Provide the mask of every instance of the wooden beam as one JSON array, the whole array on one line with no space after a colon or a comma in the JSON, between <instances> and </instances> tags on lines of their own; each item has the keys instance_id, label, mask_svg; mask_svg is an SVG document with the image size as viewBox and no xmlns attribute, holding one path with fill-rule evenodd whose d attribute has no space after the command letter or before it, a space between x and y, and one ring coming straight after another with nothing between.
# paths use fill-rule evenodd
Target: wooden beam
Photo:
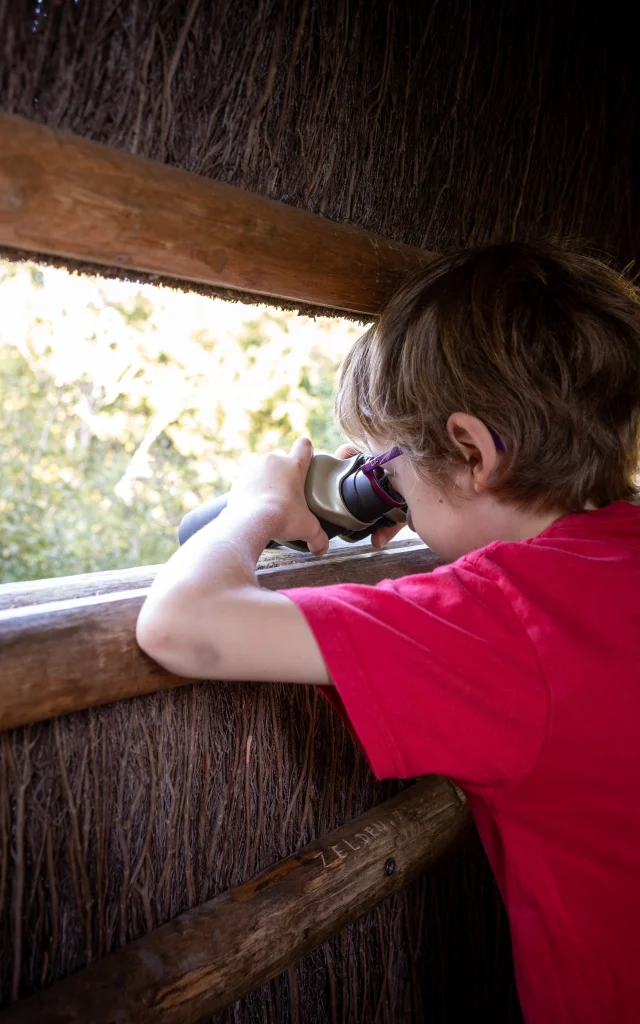
<instances>
[{"instance_id":1,"label":"wooden beam","mask_svg":"<svg viewBox=\"0 0 640 1024\"><path fill-rule=\"evenodd\" d=\"M464 793L444 778L429 776L339 829L307 845L296 854L241 885L180 916L163 927L0 1014L1 1024L26 1024L35 1020L53 1024L110 1024L115 1021L143 1024L194 1024L205 1020L278 974L425 871L463 835L470 819Z\"/></svg>"},{"instance_id":2,"label":"wooden beam","mask_svg":"<svg viewBox=\"0 0 640 1024\"><path fill-rule=\"evenodd\" d=\"M0 246L159 275L363 314L377 314L404 277L432 257L425 251L238 189L11 115L0 113Z\"/></svg>"},{"instance_id":3,"label":"wooden beam","mask_svg":"<svg viewBox=\"0 0 640 1024\"><path fill-rule=\"evenodd\" d=\"M122 569L106 570L69 576L0 584L0 611L15 608L56 601L74 599L128 590L148 588L154 580L160 565L151 565ZM294 566L303 567L318 560L315 556L283 547L276 549L264 549L258 564L259 569L286 568ZM376 550L370 545L360 545L356 548L346 544L340 548L335 548L325 557L329 560L350 558L357 554L372 554ZM392 541L385 550L403 549L410 545L422 547L420 540Z\"/></svg>"},{"instance_id":4,"label":"wooden beam","mask_svg":"<svg viewBox=\"0 0 640 1024\"><path fill-rule=\"evenodd\" d=\"M135 626L138 614L146 595L146 589L130 589L0 610L0 729L7 729L82 709L192 682L170 674L141 652L135 641ZM355 554L321 557L258 570L259 585L273 590L299 586L315 586L347 581L373 584L385 579L431 570L437 563L432 553L421 545L412 544L373 554L371 549ZM64 580L60 580L59 593L64 594Z\"/></svg>"},{"instance_id":5,"label":"wooden beam","mask_svg":"<svg viewBox=\"0 0 640 1024\"><path fill-rule=\"evenodd\" d=\"M160 565L150 565L125 569L116 569L56 578L0 584L0 611L37 604L94 596L121 591L148 588L155 578ZM318 572L323 576L344 564L358 566L378 553L374 546L361 544L356 548L347 544L334 548L322 558L284 548L263 551L258 564L259 570L287 570L286 578L308 575L313 579ZM414 550L421 563L429 569L440 563L435 555L426 548L419 539L404 539L390 542L384 550L385 564L391 567L397 555L404 563L406 552ZM262 573L266 582L267 578L279 579L278 575Z\"/></svg>"}]
</instances>

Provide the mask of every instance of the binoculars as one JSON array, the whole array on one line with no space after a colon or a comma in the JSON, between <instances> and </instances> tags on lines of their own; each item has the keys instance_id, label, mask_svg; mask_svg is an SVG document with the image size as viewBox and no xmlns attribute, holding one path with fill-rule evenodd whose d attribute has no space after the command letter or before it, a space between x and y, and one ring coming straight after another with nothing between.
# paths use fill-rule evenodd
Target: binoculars
<instances>
[{"instance_id":1,"label":"binoculars","mask_svg":"<svg viewBox=\"0 0 640 1024\"><path fill-rule=\"evenodd\" d=\"M308 507L316 516L330 539L337 536L348 542L355 542L365 538L381 527L406 523L406 504L402 496L393 490L376 457L369 458L361 453L349 459L339 459L331 455L319 454L312 458L305 482L305 497ZM203 503L185 515L180 524L178 533L179 543L183 544L195 533L219 515L227 505L227 495L223 495ZM275 540L268 546L281 545L300 551L308 551L305 541Z\"/></svg>"}]
</instances>

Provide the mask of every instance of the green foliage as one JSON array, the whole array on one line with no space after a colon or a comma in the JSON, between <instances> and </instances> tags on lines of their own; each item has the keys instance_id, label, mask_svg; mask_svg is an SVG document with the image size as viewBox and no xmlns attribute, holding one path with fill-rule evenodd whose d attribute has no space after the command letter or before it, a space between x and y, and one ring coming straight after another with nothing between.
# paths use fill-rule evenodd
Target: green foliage
<instances>
[{"instance_id":1,"label":"green foliage","mask_svg":"<svg viewBox=\"0 0 640 1024\"><path fill-rule=\"evenodd\" d=\"M82 382L57 388L54 378L44 370L36 374L17 350L4 346L0 348L0 379L12 382L12 389L3 402L3 442L0 454L0 581L33 579L165 561L175 548L176 525L184 511L184 490L199 490L192 460L178 452L165 434L156 441L155 472L151 481L135 480L132 501L126 504L113 490L125 473L133 451L144 432L144 416L132 416L130 432L122 438L101 439L92 434L74 412ZM212 490L224 490L223 482L211 480Z\"/></svg>"},{"instance_id":2,"label":"green foliage","mask_svg":"<svg viewBox=\"0 0 640 1024\"><path fill-rule=\"evenodd\" d=\"M307 418L307 429L318 449L333 452L344 440L333 419L333 401L335 382L339 366L339 362L333 362L320 353L314 352L310 366L304 368L300 380L300 387L308 393L314 401Z\"/></svg>"},{"instance_id":3,"label":"green foliage","mask_svg":"<svg viewBox=\"0 0 640 1024\"><path fill-rule=\"evenodd\" d=\"M243 351L246 351L252 347L260 348L265 339L260 329L260 322L257 320L246 321L244 335L237 340Z\"/></svg>"},{"instance_id":4,"label":"green foliage","mask_svg":"<svg viewBox=\"0 0 640 1024\"><path fill-rule=\"evenodd\" d=\"M249 447L252 452L260 450L262 439L268 429L273 437L273 431L277 432L276 447L286 449L292 445L298 435L294 429L286 409L286 404L290 397L290 389L284 386L267 399L258 410L249 412L250 427L248 434Z\"/></svg>"},{"instance_id":5,"label":"green foliage","mask_svg":"<svg viewBox=\"0 0 640 1024\"><path fill-rule=\"evenodd\" d=\"M178 521L191 506L225 490L252 453L288 446L302 433L308 433L319 450L333 450L341 440L331 416L333 382L339 361L359 331L346 321L310 319L261 307L246 307L158 288L70 276L64 271L0 262L0 428L0 582L33 579L163 562L175 551Z\"/></svg>"}]
</instances>

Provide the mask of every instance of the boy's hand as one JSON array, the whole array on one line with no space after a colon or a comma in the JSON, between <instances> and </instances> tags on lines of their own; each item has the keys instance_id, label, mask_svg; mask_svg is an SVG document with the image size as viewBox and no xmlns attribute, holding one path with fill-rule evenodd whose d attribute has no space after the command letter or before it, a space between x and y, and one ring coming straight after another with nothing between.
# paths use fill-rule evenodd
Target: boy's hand
<instances>
[{"instance_id":1,"label":"boy's hand","mask_svg":"<svg viewBox=\"0 0 640 1024\"><path fill-rule=\"evenodd\" d=\"M304 484L313 453L313 447L310 439L302 437L295 441L288 455L281 451L272 452L260 458L254 468L247 471L232 485L227 506L231 514L241 515L249 509L260 508L270 527L272 539L305 541L313 554L325 554L329 544L328 538L315 515L307 507L304 492Z\"/></svg>"},{"instance_id":2,"label":"boy's hand","mask_svg":"<svg viewBox=\"0 0 640 1024\"><path fill-rule=\"evenodd\" d=\"M372 534L371 539L372 546L380 550L385 547L388 542L394 538L399 531L403 528L403 524L391 527L381 527ZM344 459L351 458L359 453L359 448L349 444L345 444L338 447L333 455L337 458Z\"/></svg>"}]
</instances>

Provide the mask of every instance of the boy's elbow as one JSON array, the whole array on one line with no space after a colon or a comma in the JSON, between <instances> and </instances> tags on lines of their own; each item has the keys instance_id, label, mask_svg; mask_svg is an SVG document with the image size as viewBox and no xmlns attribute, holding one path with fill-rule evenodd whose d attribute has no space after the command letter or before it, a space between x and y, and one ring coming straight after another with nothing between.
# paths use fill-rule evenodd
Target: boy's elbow
<instances>
[{"instance_id":1,"label":"boy's elbow","mask_svg":"<svg viewBox=\"0 0 640 1024\"><path fill-rule=\"evenodd\" d=\"M141 650L149 657L166 669L177 674L184 674L181 670L181 643L176 627L175 619L171 620L169 616L157 608L149 607L149 603L145 602L139 614L136 626L136 641Z\"/></svg>"},{"instance_id":2,"label":"boy's elbow","mask_svg":"<svg viewBox=\"0 0 640 1024\"><path fill-rule=\"evenodd\" d=\"M150 610L146 601L139 614L136 625L136 641L141 650L156 662L161 660L162 653L174 646L175 640L172 634L169 624L163 616L157 611Z\"/></svg>"},{"instance_id":3,"label":"boy's elbow","mask_svg":"<svg viewBox=\"0 0 640 1024\"><path fill-rule=\"evenodd\" d=\"M146 601L139 614L136 626L136 641L141 650L164 669L179 676L197 679L203 679L209 676L214 658L213 653L207 644L206 659L203 647L197 637L193 636L188 623L175 610L165 609Z\"/></svg>"}]
</instances>

